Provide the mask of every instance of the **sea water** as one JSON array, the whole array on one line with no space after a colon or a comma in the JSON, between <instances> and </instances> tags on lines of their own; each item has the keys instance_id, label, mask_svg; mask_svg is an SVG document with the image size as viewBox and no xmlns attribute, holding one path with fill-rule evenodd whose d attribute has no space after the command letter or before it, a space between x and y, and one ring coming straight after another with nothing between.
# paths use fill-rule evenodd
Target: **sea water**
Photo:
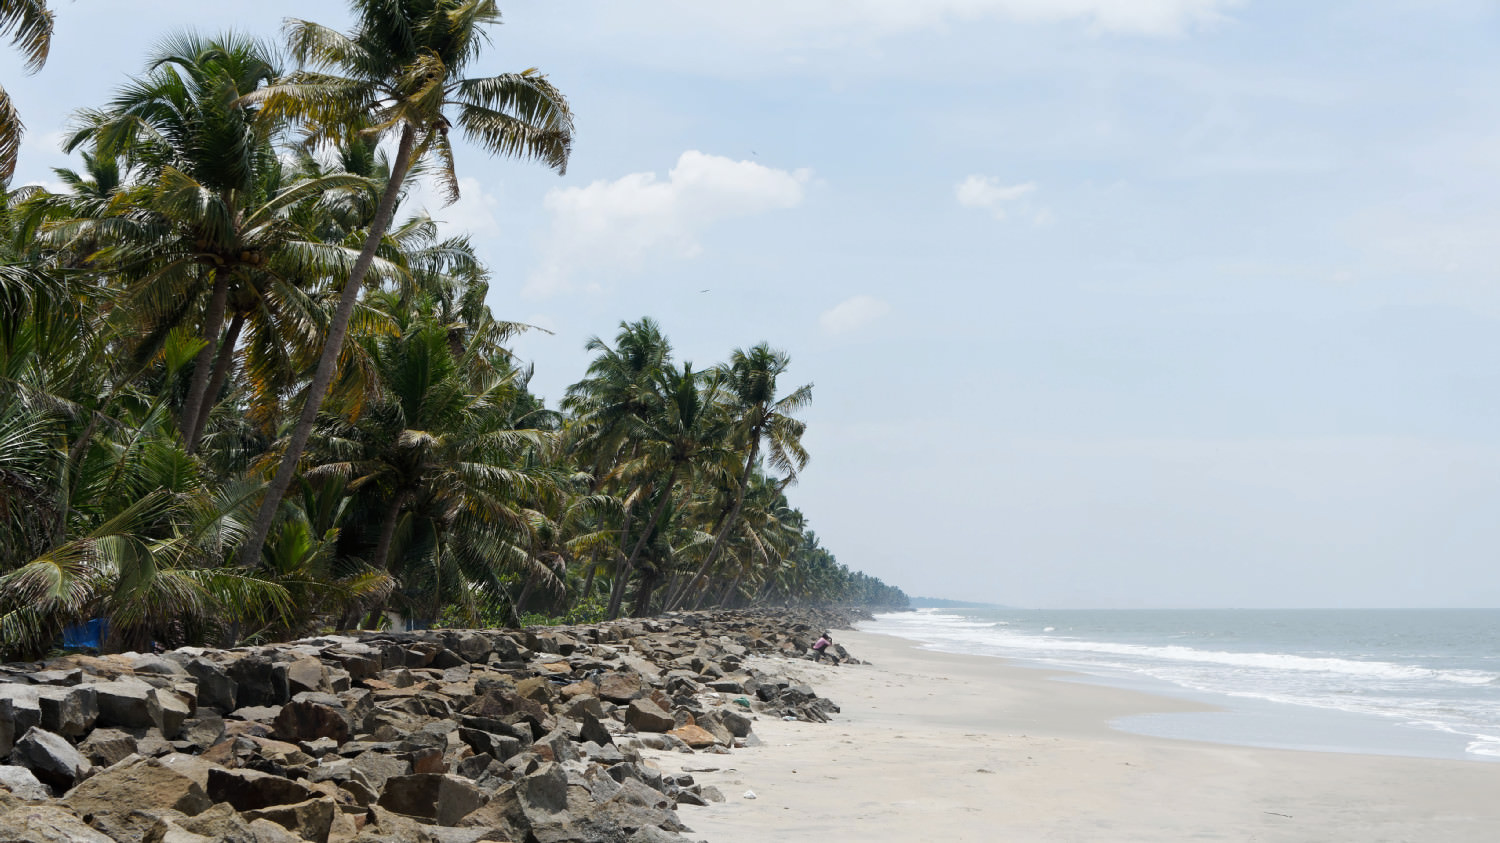
<instances>
[{"instance_id":1,"label":"sea water","mask_svg":"<svg viewBox=\"0 0 1500 843\"><path fill-rule=\"evenodd\" d=\"M859 629L916 640L941 651L1002 657L1077 672L1083 679L1194 699L1219 706L1218 712L1135 716L1114 721L1116 727L1145 734L1275 747L1500 761L1500 610L1034 610L964 608L880 614Z\"/></svg>"}]
</instances>

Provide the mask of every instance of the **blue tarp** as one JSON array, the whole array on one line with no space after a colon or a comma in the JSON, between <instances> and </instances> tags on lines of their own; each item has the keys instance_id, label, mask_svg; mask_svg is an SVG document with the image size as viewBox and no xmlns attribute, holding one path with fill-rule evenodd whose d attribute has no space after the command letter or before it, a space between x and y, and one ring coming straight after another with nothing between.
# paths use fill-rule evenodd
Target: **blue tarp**
<instances>
[{"instance_id":1,"label":"blue tarp","mask_svg":"<svg viewBox=\"0 0 1500 843\"><path fill-rule=\"evenodd\" d=\"M102 642L107 637L108 623L107 619L97 618L81 624L67 627L63 631L64 647L69 648L81 648L102 649Z\"/></svg>"}]
</instances>

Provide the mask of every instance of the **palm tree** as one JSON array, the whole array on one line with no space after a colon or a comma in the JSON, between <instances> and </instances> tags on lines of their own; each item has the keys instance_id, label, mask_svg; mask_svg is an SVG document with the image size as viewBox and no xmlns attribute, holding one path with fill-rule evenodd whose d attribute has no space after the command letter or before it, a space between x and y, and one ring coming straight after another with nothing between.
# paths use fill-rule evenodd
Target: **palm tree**
<instances>
[{"instance_id":1,"label":"palm tree","mask_svg":"<svg viewBox=\"0 0 1500 843\"><path fill-rule=\"evenodd\" d=\"M808 456L800 442L806 425L791 415L811 403L812 385L804 385L779 398L777 392L777 381L791 363L788 355L761 343L748 350L736 349L723 372L734 400L739 437L746 451L731 504L716 532L714 542L697 572L682 587L670 603L671 609L679 606L717 561L725 542L735 528L753 472L759 462L763 442L771 466L785 474L788 481L807 465Z\"/></svg>"},{"instance_id":2,"label":"palm tree","mask_svg":"<svg viewBox=\"0 0 1500 843\"><path fill-rule=\"evenodd\" d=\"M396 136L396 158L362 250L345 283L300 414L242 551L242 564L255 565L283 495L289 487L333 377L360 287L391 222L399 195L413 162L431 153L440 163L436 171L451 200L459 194L448 132L455 121L466 137L491 153L537 159L561 172L565 171L573 135L572 116L561 93L534 69L482 78L462 78L466 67L476 59L487 39L486 28L500 22L500 13L493 0L351 0L357 24L349 36L309 21L291 20L287 26L292 56L305 69L250 97L264 100L269 111L306 121L309 143Z\"/></svg>"},{"instance_id":3,"label":"palm tree","mask_svg":"<svg viewBox=\"0 0 1500 843\"><path fill-rule=\"evenodd\" d=\"M379 527L369 559L378 572L403 567L392 565L398 530L410 520L426 523L420 530L433 540L425 542L441 558L451 548L442 545L460 545L482 532L488 549L491 566L511 561L522 567L535 561L528 542L531 521L523 502L554 493L555 479L548 470L521 467L520 455L528 449L546 447L550 437L542 430L509 428L506 407L521 389L514 370L472 384L469 373L477 368L470 348L460 357L452 356L447 327L432 319L432 302L419 300L415 313L396 314L400 333L361 338L378 376L379 393L356 418L326 419L313 452L328 459L308 474L313 479L330 475L344 478Z\"/></svg>"},{"instance_id":4,"label":"palm tree","mask_svg":"<svg viewBox=\"0 0 1500 843\"><path fill-rule=\"evenodd\" d=\"M134 324L125 330L145 335L136 356L144 359L155 353L166 332L185 322L198 321L201 341L178 424L189 452L196 450L215 396L225 382L242 326L268 297L302 312L267 320L290 330L318 320L299 290L309 279L348 268L354 252L307 239L288 216L291 208L332 191L370 189L369 181L346 173L283 183L284 170L271 144L275 126L242 97L277 77L277 70L260 44L232 34L209 40L189 33L165 41L141 78L124 87L107 108L81 112L80 127L65 145L70 151L92 143L95 162L120 158L137 171L138 179L100 200L97 183L90 192L60 199L53 203L73 210L76 217L43 228L54 243L76 245L80 241L98 245L89 262L132 279L131 305L122 315ZM150 319L142 332L141 316Z\"/></svg>"},{"instance_id":5,"label":"palm tree","mask_svg":"<svg viewBox=\"0 0 1500 843\"><path fill-rule=\"evenodd\" d=\"M721 411L720 380L693 373L690 363L680 371L669 364L659 377L660 405L658 411L634 422L635 438L639 445L639 456L617 469L624 475L641 477L641 497L649 500L654 490L656 503L633 548L616 573L607 614L611 618L617 617L626 584L643 550L661 522L663 514L681 492L675 485L699 467L711 473L728 453L728 429Z\"/></svg>"},{"instance_id":6,"label":"palm tree","mask_svg":"<svg viewBox=\"0 0 1500 843\"><path fill-rule=\"evenodd\" d=\"M10 35L14 46L20 49L26 58L26 67L29 74L38 71L45 63L50 47L54 19L44 0L0 0L0 37ZM13 176L24 127L7 92L0 86L0 186L7 185Z\"/></svg>"}]
</instances>

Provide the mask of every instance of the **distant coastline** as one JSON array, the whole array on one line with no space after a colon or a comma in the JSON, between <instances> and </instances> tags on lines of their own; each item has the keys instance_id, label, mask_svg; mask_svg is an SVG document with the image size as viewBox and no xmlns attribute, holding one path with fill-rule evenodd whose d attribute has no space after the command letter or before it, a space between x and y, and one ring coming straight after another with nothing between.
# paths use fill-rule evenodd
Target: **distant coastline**
<instances>
[{"instance_id":1,"label":"distant coastline","mask_svg":"<svg viewBox=\"0 0 1500 843\"><path fill-rule=\"evenodd\" d=\"M1017 608L1000 604L970 601L966 601L927 597L909 597L908 606L913 609L934 608L950 608L954 609L963 608L1008 609Z\"/></svg>"}]
</instances>

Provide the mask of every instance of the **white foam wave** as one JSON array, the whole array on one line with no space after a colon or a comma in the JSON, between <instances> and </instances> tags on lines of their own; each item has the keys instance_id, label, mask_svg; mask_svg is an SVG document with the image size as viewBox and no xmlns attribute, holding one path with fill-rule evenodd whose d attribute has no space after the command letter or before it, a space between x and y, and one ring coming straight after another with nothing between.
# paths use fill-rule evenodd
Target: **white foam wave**
<instances>
[{"instance_id":1,"label":"white foam wave","mask_svg":"<svg viewBox=\"0 0 1500 843\"><path fill-rule=\"evenodd\" d=\"M1378 660L1367 661L1327 656L1310 656L1279 653L1208 650L1179 645L1155 646L1084 640L1044 635L1027 635L999 629L990 623L976 622L956 616L929 615L925 619L942 621L924 629L912 624L907 631L917 638L950 639L957 630L994 629L995 634L975 643L995 646L1036 656L1060 653L1098 653L1142 659L1219 665L1266 670L1335 674L1391 680L1437 681L1474 686L1500 683L1500 674L1475 670L1442 670ZM1046 627L1043 632L1054 632L1055 627Z\"/></svg>"}]
</instances>

